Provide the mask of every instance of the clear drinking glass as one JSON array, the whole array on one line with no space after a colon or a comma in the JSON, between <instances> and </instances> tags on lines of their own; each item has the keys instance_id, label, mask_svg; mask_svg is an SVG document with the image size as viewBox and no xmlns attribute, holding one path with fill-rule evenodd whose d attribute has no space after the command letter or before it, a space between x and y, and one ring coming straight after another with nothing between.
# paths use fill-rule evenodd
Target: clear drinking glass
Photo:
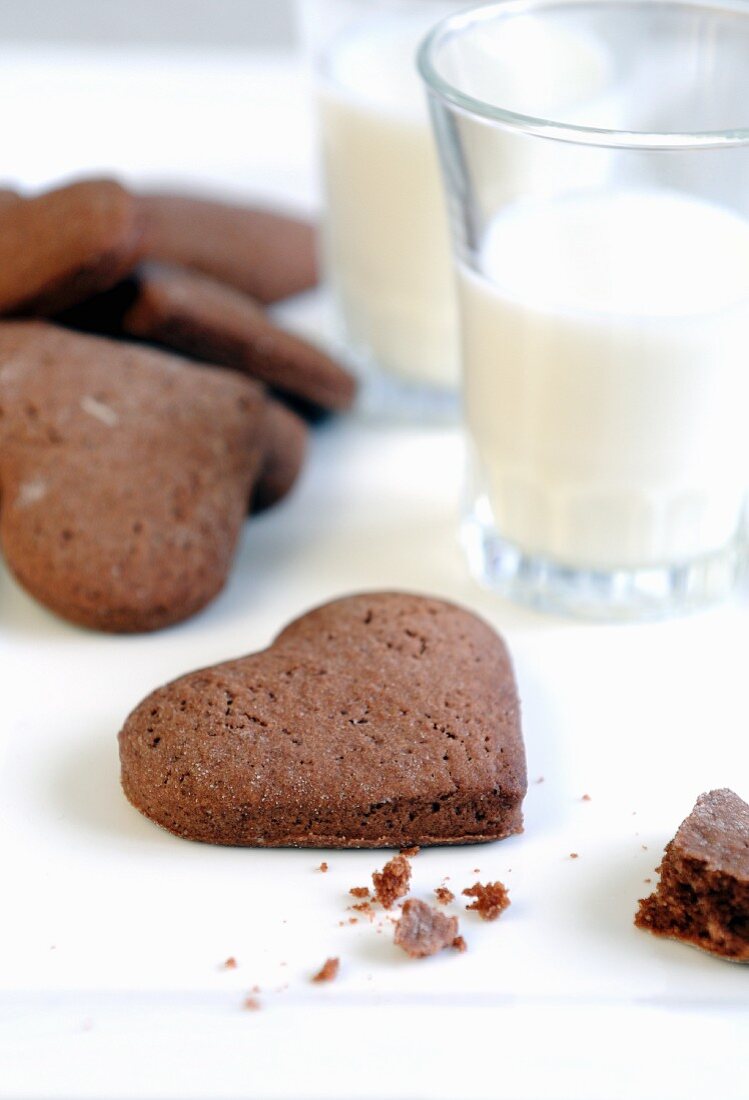
<instances>
[{"instance_id":1,"label":"clear drinking glass","mask_svg":"<svg viewBox=\"0 0 749 1100\"><path fill-rule=\"evenodd\" d=\"M749 8L746 4L699 0L507 0L454 15L434 28L422 46L418 63L429 92L451 217L459 302L465 409L471 468L463 538L472 570L486 585L543 608L605 618L658 616L711 602L730 592L745 561L745 503L749 466Z\"/></svg>"},{"instance_id":2,"label":"clear drinking glass","mask_svg":"<svg viewBox=\"0 0 749 1100\"><path fill-rule=\"evenodd\" d=\"M337 335L365 379L365 404L375 411L415 418L455 418L459 405L457 323L447 218L425 94L414 61L419 41L435 22L462 6L454 0L301 0L299 8L304 40L314 59L325 205L323 225L323 263L334 300Z\"/></svg>"}]
</instances>

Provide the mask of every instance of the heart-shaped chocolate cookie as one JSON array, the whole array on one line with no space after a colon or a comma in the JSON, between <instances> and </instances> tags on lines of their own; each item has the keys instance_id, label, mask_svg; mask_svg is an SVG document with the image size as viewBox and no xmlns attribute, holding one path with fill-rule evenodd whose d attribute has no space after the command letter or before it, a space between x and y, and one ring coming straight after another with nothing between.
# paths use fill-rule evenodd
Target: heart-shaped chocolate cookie
<instances>
[{"instance_id":1,"label":"heart-shaped chocolate cookie","mask_svg":"<svg viewBox=\"0 0 749 1100\"><path fill-rule=\"evenodd\" d=\"M259 467L265 438L265 398L258 385L230 371L196 366L164 353L101 338L75 334L41 322L0 322L0 541L8 565L25 589L52 610L72 621L102 630L135 631L156 629L185 618L206 604L224 584Z\"/></svg>"},{"instance_id":2,"label":"heart-shaped chocolate cookie","mask_svg":"<svg viewBox=\"0 0 749 1100\"><path fill-rule=\"evenodd\" d=\"M175 264L213 277L267 304L311 288L318 282L315 226L301 219L258 208L215 201L197 196L168 193L153 193L140 197L140 206L146 227L145 253L155 260Z\"/></svg>"},{"instance_id":3,"label":"heart-shaped chocolate cookie","mask_svg":"<svg viewBox=\"0 0 749 1100\"><path fill-rule=\"evenodd\" d=\"M137 201L121 186L113 180L89 178L27 199L12 197L0 203L0 314L48 315L63 310L115 285L133 269L143 252L145 216Z\"/></svg>"},{"instance_id":4,"label":"heart-shaped chocolate cookie","mask_svg":"<svg viewBox=\"0 0 749 1100\"><path fill-rule=\"evenodd\" d=\"M171 350L197 360L234 369L263 384L313 419L328 412L350 409L357 391L354 377L317 346L276 325L266 310L248 295L209 276L176 267L150 263L141 266L122 283L57 316L60 323L80 330L139 340Z\"/></svg>"},{"instance_id":5,"label":"heart-shaped chocolate cookie","mask_svg":"<svg viewBox=\"0 0 749 1100\"><path fill-rule=\"evenodd\" d=\"M151 819L181 837L220 844L256 846L378 847L476 842L502 838L522 830L521 804L527 785L516 688L510 659L502 639L482 620L457 606L435 599L399 593L374 593L344 598L316 609L287 626L268 650L186 675L150 694L128 718L119 738L123 789L134 806Z\"/></svg>"},{"instance_id":6,"label":"heart-shaped chocolate cookie","mask_svg":"<svg viewBox=\"0 0 749 1100\"><path fill-rule=\"evenodd\" d=\"M205 362L218 364L240 371L292 400L296 399L320 410L344 411L352 405L357 390L354 377L317 346L277 326L265 310L248 295L207 276L173 267L146 265L135 274L133 300L122 319L122 328L126 335L161 345Z\"/></svg>"},{"instance_id":7,"label":"heart-shaped chocolate cookie","mask_svg":"<svg viewBox=\"0 0 749 1100\"><path fill-rule=\"evenodd\" d=\"M263 459L251 504L253 514L271 508L285 498L295 486L303 467L308 443L308 428L304 421L284 405L269 397L266 404L266 410Z\"/></svg>"}]
</instances>

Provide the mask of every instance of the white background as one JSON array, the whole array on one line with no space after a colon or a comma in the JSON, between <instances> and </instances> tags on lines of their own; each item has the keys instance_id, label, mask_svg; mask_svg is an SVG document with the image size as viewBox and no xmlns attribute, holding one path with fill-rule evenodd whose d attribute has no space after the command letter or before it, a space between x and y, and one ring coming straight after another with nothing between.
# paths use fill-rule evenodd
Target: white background
<instances>
[{"instance_id":1,"label":"white background","mask_svg":"<svg viewBox=\"0 0 749 1100\"><path fill-rule=\"evenodd\" d=\"M37 44L42 42L112 44L157 44L165 46L192 44L205 48L289 48L293 37L294 0L127 0L126 4L117 0L42 0L0 0L0 41Z\"/></svg>"},{"instance_id":2,"label":"white background","mask_svg":"<svg viewBox=\"0 0 749 1100\"><path fill-rule=\"evenodd\" d=\"M638 627L593 627L537 616L482 593L467 578L454 540L461 457L457 432L389 429L351 420L319 430L299 491L278 510L248 523L230 585L213 606L190 622L151 637L117 638L86 633L52 618L0 572L0 1096L7 1098L189 1098L463 1100L504 1097L508 1100L682 1100L705 1095L745 1100L749 1087L749 971L635 931L631 918L665 844L701 790L727 784L749 798L749 703L746 692L749 612L744 594L730 607L678 622ZM443 594L479 611L506 634L518 668L531 781L523 836L490 846L424 851L414 861L414 893L426 898L447 874L452 888L499 877L511 888L512 907L494 926L462 914L468 952L413 963L393 948L388 925L346 925L349 886L364 884L385 854L214 849L178 841L131 810L119 791L116 734L130 708L158 684L191 668L260 648L291 618L319 601L350 591L391 586ZM154 54L19 50L6 44L0 58L4 173L30 185L81 169L119 168L132 182L177 179L309 208L316 205L309 104L301 77L284 59ZM341 976L327 988L308 981L328 955L341 956ZM243 998L259 984L261 1011L243 1010ZM237 956L238 970L220 969L228 955Z\"/></svg>"}]
</instances>

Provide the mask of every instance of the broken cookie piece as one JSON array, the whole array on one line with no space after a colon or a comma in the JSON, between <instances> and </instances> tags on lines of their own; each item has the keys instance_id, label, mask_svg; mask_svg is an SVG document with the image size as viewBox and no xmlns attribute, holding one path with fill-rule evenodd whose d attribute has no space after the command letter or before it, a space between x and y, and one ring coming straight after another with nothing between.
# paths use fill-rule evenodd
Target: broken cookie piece
<instances>
[{"instance_id":1,"label":"broken cookie piece","mask_svg":"<svg viewBox=\"0 0 749 1100\"><path fill-rule=\"evenodd\" d=\"M330 957L325 962L318 972L311 978L312 982L319 983L329 982L335 980L339 972L340 966L340 961L338 957Z\"/></svg>"},{"instance_id":2,"label":"broken cookie piece","mask_svg":"<svg viewBox=\"0 0 749 1100\"><path fill-rule=\"evenodd\" d=\"M381 871L375 871L372 876L375 897L385 909L389 909L397 899L406 895L408 891L411 875L411 868L407 858L399 854L386 863Z\"/></svg>"},{"instance_id":3,"label":"broken cookie piece","mask_svg":"<svg viewBox=\"0 0 749 1100\"><path fill-rule=\"evenodd\" d=\"M694 808L666 848L660 868L660 881L654 893L641 901L634 922L636 926L660 936L677 939L729 960L749 962L749 805L728 788L701 794Z\"/></svg>"},{"instance_id":4,"label":"broken cookie piece","mask_svg":"<svg viewBox=\"0 0 749 1100\"><path fill-rule=\"evenodd\" d=\"M473 886L462 891L463 895L475 899L471 904L466 906L467 910L476 911L483 920L492 921L498 918L501 914L510 904L509 895L505 885L497 881L492 883L483 884L476 882Z\"/></svg>"},{"instance_id":5,"label":"broken cookie piece","mask_svg":"<svg viewBox=\"0 0 749 1100\"><path fill-rule=\"evenodd\" d=\"M401 916L395 928L394 943L414 958L428 957L451 945L455 945L459 950L463 950L459 941L463 938L458 936L458 920L455 916L448 917L419 899L410 899L404 903Z\"/></svg>"}]
</instances>

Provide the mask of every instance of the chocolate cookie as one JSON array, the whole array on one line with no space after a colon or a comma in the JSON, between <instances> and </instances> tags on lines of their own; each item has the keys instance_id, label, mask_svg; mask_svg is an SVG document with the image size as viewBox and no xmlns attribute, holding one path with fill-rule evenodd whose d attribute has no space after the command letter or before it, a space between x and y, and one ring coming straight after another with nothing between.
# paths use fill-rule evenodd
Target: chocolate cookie
<instances>
[{"instance_id":1,"label":"chocolate cookie","mask_svg":"<svg viewBox=\"0 0 749 1100\"><path fill-rule=\"evenodd\" d=\"M483 620L448 602L402 593L373 593L339 599L306 614L287 627L265 651L186 675L152 693L130 714L119 737L123 789L135 808L181 837L220 844L258 846L396 847L495 840L522 831L521 805L527 786L517 693L509 655L501 638Z\"/></svg>"},{"instance_id":2,"label":"chocolate cookie","mask_svg":"<svg viewBox=\"0 0 749 1100\"><path fill-rule=\"evenodd\" d=\"M66 308L116 284L132 269L140 256L143 224L137 203L119 184L109 180L86 180L32 198L0 203L0 314L30 313L47 315Z\"/></svg>"},{"instance_id":3,"label":"chocolate cookie","mask_svg":"<svg viewBox=\"0 0 749 1100\"><path fill-rule=\"evenodd\" d=\"M261 209L175 194L149 194L140 198L147 224L147 253L151 258L172 263L210 275L268 304L313 287L318 281L314 227L306 221Z\"/></svg>"},{"instance_id":4,"label":"chocolate cookie","mask_svg":"<svg viewBox=\"0 0 749 1100\"><path fill-rule=\"evenodd\" d=\"M268 399L265 420L265 443L262 463L251 505L251 512L256 513L267 509L278 503L290 493L298 478L304 463L309 433L305 422L279 402Z\"/></svg>"},{"instance_id":5,"label":"chocolate cookie","mask_svg":"<svg viewBox=\"0 0 749 1100\"><path fill-rule=\"evenodd\" d=\"M196 366L164 353L71 332L40 322L5 322L0 324L0 475L2 486L0 540L9 567L29 593L62 617L93 628L112 631L151 631L183 619L207 604L224 585L261 458L265 399L259 387L232 372Z\"/></svg>"},{"instance_id":6,"label":"chocolate cookie","mask_svg":"<svg viewBox=\"0 0 749 1100\"><path fill-rule=\"evenodd\" d=\"M660 868L660 881L654 893L641 901L635 919L636 926L658 935L677 939L727 959L749 962L749 805L728 788L701 794L695 806L666 848Z\"/></svg>"},{"instance_id":7,"label":"chocolate cookie","mask_svg":"<svg viewBox=\"0 0 749 1100\"><path fill-rule=\"evenodd\" d=\"M208 277L171 267L152 266L139 273L134 298L122 317L122 328L126 334L169 347L203 361L233 368L267 384L274 390L327 410L344 410L352 404L356 389L355 379L320 349L274 325L263 308L246 295Z\"/></svg>"}]
</instances>

